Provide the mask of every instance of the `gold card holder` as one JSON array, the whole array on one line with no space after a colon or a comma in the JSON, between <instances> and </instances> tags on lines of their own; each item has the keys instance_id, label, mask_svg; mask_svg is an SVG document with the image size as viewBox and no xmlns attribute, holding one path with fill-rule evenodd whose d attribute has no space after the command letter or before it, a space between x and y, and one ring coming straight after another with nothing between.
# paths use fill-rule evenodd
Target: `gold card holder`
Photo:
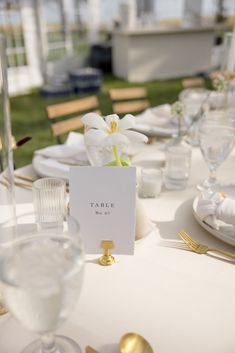
<instances>
[{"instance_id":1,"label":"gold card holder","mask_svg":"<svg viewBox=\"0 0 235 353\"><path fill-rule=\"evenodd\" d=\"M115 263L115 258L110 254L110 250L114 248L114 244L112 240L102 240L101 244L101 248L105 251L104 252L103 256L99 258L99 264L103 266L109 266Z\"/></svg>"},{"instance_id":2,"label":"gold card holder","mask_svg":"<svg viewBox=\"0 0 235 353\"><path fill-rule=\"evenodd\" d=\"M4 315L9 312L8 311L8 310L5 305L2 295L1 291L0 294L0 316Z\"/></svg>"}]
</instances>

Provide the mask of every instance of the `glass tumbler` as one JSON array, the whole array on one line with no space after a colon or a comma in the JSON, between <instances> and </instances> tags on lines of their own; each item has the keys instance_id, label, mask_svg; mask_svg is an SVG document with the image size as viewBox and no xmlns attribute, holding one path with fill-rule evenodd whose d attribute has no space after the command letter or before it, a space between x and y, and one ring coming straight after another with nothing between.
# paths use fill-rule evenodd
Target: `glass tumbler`
<instances>
[{"instance_id":1,"label":"glass tumbler","mask_svg":"<svg viewBox=\"0 0 235 353\"><path fill-rule=\"evenodd\" d=\"M44 229L49 228L59 227L62 223L66 214L66 184L63 179L53 178L43 178L38 180L33 183L33 200L35 213L36 217L36 221L39 227Z\"/></svg>"},{"instance_id":2,"label":"glass tumbler","mask_svg":"<svg viewBox=\"0 0 235 353\"><path fill-rule=\"evenodd\" d=\"M191 164L191 149L183 144L178 144L169 146L166 151L165 174L165 187L168 189L184 189L187 185L189 177Z\"/></svg>"}]
</instances>

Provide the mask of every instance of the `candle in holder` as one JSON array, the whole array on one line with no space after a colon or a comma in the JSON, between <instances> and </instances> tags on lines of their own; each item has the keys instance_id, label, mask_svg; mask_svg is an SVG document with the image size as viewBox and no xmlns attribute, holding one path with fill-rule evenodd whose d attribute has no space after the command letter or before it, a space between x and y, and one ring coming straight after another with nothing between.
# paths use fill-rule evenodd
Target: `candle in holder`
<instances>
[{"instance_id":1,"label":"candle in holder","mask_svg":"<svg viewBox=\"0 0 235 353\"><path fill-rule=\"evenodd\" d=\"M162 171L161 169L153 168L142 168L141 173L140 194L141 197L146 198L153 198L159 195L161 191L162 185Z\"/></svg>"}]
</instances>

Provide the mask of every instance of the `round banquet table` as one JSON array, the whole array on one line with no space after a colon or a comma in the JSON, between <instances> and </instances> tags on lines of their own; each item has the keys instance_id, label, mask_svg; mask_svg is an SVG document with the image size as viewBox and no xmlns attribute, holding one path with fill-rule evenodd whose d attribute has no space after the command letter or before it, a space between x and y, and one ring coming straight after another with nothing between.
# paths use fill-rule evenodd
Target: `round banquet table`
<instances>
[{"instance_id":1,"label":"round banquet table","mask_svg":"<svg viewBox=\"0 0 235 353\"><path fill-rule=\"evenodd\" d=\"M152 231L144 238L136 242L134 256L116 256L117 264L105 268L97 264L98 255L87 255L85 276L82 293L72 314L64 325L57 332L71 337L79 343L84 353L85 345L90 345L102 353L119 352L118 343L122 335L128 332L136 332L144 336L152 345L154 352L161 353L230 353L235 351L235 263L210 255L200 255L180 248L177 232L183 227L198 240L218 248L235 252L235 248L217 239L198 224L192 213L192 202L197 193L195 185L208 175L208 170L199 150L195 147L193 151L191 175L188 186L185 190L177 191L163 190L159 198L143 200L150 218L155 225ZM29 332L9 314L0 317L0 353L18 353L37 336ZM224 183L233 184L235 172L235 151L219 169L218 176ZM16 187L17 214L32 209L32 191ZM34 175L32 165L17 170L19 174ZM155 155L154 146L150 146L152 153L153 160Z\"/></svg>"}]
</instances>

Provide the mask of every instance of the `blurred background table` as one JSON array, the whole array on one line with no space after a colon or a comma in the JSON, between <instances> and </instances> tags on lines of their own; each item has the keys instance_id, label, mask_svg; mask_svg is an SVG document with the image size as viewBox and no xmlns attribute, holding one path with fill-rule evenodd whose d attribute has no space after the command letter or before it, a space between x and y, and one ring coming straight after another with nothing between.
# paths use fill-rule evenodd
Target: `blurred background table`
<instances>
[{"instance_id":1,"label":"blurred background table","mask_svg":"<svg viewBox=\"0 0 235 353\"><path fill-rule=\"evenodd\" d=\"M154 28L145 28L129 30L117 30L113 32L113 72L118 77L126 79L131 82L144 82L155 79L165 79L196 74L205 72L211 69L211 58L216 28L214 25L208 26L183 27L181 26L162 26Z\"/></svg>"}]
</instances>

